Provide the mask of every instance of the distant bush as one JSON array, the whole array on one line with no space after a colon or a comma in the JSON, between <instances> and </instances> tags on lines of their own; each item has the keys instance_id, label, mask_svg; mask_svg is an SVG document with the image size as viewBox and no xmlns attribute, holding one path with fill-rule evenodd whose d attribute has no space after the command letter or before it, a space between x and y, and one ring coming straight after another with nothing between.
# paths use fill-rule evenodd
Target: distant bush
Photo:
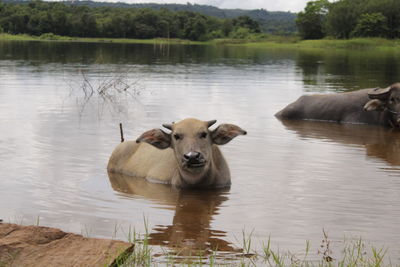
<instances>
[{"instance_id":1,"label":"distant bush","mask_svg":"<svg viewBox=\"0 0 400 267\"><path fill-rule=\"evenodd\" d=\"M58 35L56 35L52 33L43 33L45 34L41 34L39 37L40 39L49 40L58 40L62 39L62 37Z\"/></svg>"},{"instance_id":2,"label":"distant bush","mask_svg":"<svg viewBox=\"0 0 400 267\"><path fill-rule=\"evenodd\" d=\"M233 31L230 33L229 37L235 39L246 39L250 36L251 32L249 29L241 27L240 27L238 28L237 28Z\"/></svg>"},{"instance_id":3,"label":"distant bush","mask_svg":"<svg viewBox=\"0 0 400 267\"><path fill-rule=\"evenodd\" d=\"M208 35L208 39L214 39L221 38L225 37L224 32L223 34L222 30L215 30L211 32Z\"/></svg>"}]
</instances>

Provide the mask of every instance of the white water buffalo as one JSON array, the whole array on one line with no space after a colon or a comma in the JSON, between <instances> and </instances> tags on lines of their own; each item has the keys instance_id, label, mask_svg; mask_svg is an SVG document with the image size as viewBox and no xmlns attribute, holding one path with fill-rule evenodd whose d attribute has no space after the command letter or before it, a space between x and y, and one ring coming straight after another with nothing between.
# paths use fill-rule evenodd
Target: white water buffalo
<instances>
[{"instance_id":1,"label":"white water buffalo","mask_svg":"<svg viewBox=\"0 0 400 267\"><path fill-rule=\"evenodd\" d=\"M386 88L364 89L356 91L336 94L314 95L304 95L294 102L290 104L274 115L281 119L318 120L344 123L356 123L382 125L389 127L400 127L400 83L396 83Z\"/></svg>"},{"instance_id":2,"label":"white water buffalo","mask_svg":"<svg viewBox=\"0 0 400 267\"><path fill-rule=\"evenodd\" d=\"M131 141L123 142L116 147L111 156L107 167L108 171L138 177L142 177L150 181L160 183L171 184L177 187L185 188L190 187L222 187L230 185L230 172L227 164L222 154L217 145L224 145L239 135L245 135L246 131L235 125L231 124L221 124L214 130L208 129L217 121L201 121L193 118L189 118L173 124L163 124L163 126L171 131L171 133L167 133L160 129L152 129L142 134L135 142Z\"/></svg>"}]
</instances>

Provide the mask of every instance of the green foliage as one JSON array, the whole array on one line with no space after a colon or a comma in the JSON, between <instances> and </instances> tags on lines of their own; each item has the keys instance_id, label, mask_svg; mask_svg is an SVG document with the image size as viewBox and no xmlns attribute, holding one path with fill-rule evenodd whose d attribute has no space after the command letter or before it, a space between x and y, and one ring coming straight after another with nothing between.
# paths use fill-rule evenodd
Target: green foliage
<instances>
[{"instance_id":1,"label":"green foliage","mask_svg":"<svg viewBox=\"0 0 400 267\"><path fill-rule=\"evenodd\" d=\"M52 33L46 33L39 36L40 39L49 40L60 40L61 38L61 37Z\"/></svg>"},{"instance_id":2,"label":"green foliage","mask_svg":"<svg viewBox=\"0 0 400 267\"><path fill-rule=\"evenodd\" d=\"M326 1L320 0L318 1L312 1L308 3L304 11L299 13L297 23L300 35L304 39L319 39L327 36L331 36L335 38L345 39L356 36L361 37L373 37L396 38L400 38L400 1L396 0L339 0L326 5Z\"/></svg>"},{"instance_id":3,"label":"green foliage","mask_svg":"<svg viewBox=\"0 0 400 267\"><path fill-rule=\"evenodd\" d=\"M164 8L158 10L146 8L93 7L51 2L43 2L39 0L34 0L29 2L7 3L0 3L0 29L6 33L15 34L26 34L43 37L45 39L52 39L56 36L87 37L122 38L148 39L155 38L181 38L196 41L204 41L213 38L221 38L226 37L240 28L251 33L260 33L260 26L258 22L245 15L236 19L220 19L200 14L195 12L183 11L174 12Z\"/></svg>"},{"instance_id":4,"label":"green foliage","mask_svg":"<svg viewBox=\"0 0 400 267\"><path fill-rule=\"evenodd\" d=\"M246 28L241 27L237 28L233 31L230 33L229 37L235 39L246 39L251 35L251 31L247 28Z\"/></svg>"},{"instance_id":5,"label":"green foliage","mask_svg":"<svg viewBox=\"0 0 400 267\"><path fill-rule=\"evenodd\" d=\"M256 21L247 16L240 16L240 17L233 19L232 23L233 25L233 27L240 28L248 29L250 32L255 33L260 33L261 31L259 23Z\"/></svg>"},{"instance_id":6,"label":"green foliage","mask_svg":"<svg viewBox=\"0 0 400 267\"><path fill-rule=\"evenodd\" d=\"M130 8L132 7L137 8L150 8L156 10L166 9L172 11L186 11L199 13L208 16L212 16L221 19L231 19L242 16L247 16L259 23L261 31L275 34L280 33L290 34L296 32L295 18L296 20L296 14L291 12L269 11L262 9L251 10L241 9L221 9L210 5L186 4L174 4L140 3L133 4L104 2L84 1L77 1L73 3L77 5L97 6L106 6Z\"/></svg>"},{"instance_id":7,"label":"green foliage","mask_svg":"<svg viewBox=\"0 0 400 267\"><path fill-rule=\"evenodd\" d=\"M362 14L352 34L353 36L370 37L382 37L386 35L388 30L387 23L387 18L381 13L368 13L366 14Z\"/></svg>"},{"instance_id":8,"label":"green foliage","mask_svg":"<svg viewBox=\"0 0 400 267\"><path fill-rule=\"evenodd\" d=\"M322 39L325 35L325 25L326 15L328 11L329 6L329 2L326 0L319 0L317 1L312 1L308 2L305 8L304 12L300 12L297 17L296 22L299 32L300 36L304 39Z\"/></svg>"},{"instance_id":9,"label":"green foliage","mask_svg":"<svg viewBox=\"0 0 400 267\"><path fill-rule=\"evenodd\" d=\"M51 32L63 36L86 37L129 38L182 38L186 35L192 36L192 40L199 40L208 39L216 35L214 31L222 31L223 37L227 37L233 29L232 20L239 17L247 17L251 19L251 23L244 27L249 27L256 32L260 31L277 34L288 35L296 31L295 20L297 14L289 12L271 12L263 9L253 10L231 9L220 9L214 6L191 4L157 4L153 3L141 4L135 4L87 1L65 1L54 3L43 2L39 0L0 0L0 26L5 32L13 34L25 33L39 36L44 33ZM206 33L198 35L195 32L202 33L203 18L196 17L200 20L190 22L195 29L184 29L183 21L188 21L188 18L182 19L183 14L189 15L191 13L202 14L206 19ZM10 5L18 5L18 7L10 7ZM243 27L242 24L236 27ZM10 13L15 15L11 17Z\"/></svg>"},{"instance_id":10,"label":"green foliage","mask_svg":"<svg viewBox=\"0 0 400 267\"><path fill-rule=\"evenodd\" d=\"M349 38L352 32L356 26L361 10L364 0L342 0L332 4L329 10L327 17L327 24L328 34L336 38Z\"/></svg>"},{"instance_id":11,"label":"green foliage","mask_svg":"<svg viewBox=\"0 0 400 267\"><path fill-rule=\"evenodd\" d=\"M364 3L364 7L362 10L362 14L369 13L380 13L384 15L387 19L387 24L388 30L385 36L387 38L400 38L400 1L396 0L369 0Z\"/></svg>"}]
</instances>

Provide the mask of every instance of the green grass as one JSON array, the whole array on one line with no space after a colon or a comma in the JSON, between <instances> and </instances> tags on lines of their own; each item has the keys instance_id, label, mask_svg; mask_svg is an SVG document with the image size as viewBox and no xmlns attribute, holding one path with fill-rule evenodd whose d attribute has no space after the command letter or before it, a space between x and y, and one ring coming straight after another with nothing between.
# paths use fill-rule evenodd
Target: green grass
<instances>
[{"instance_id":1,"label":"green grass","mask_svg":"<svg viewBox=\"0 0 400 267\"><path fill-rule=\"evenodd\" d=\"M71 37L55 35L50 33L44 34L40 36L34 36L23 34L11 35L13 34L2 33L0 36L0 40L11 41L47 41L70 42L75 42L98 43L126 43L149 44L204 44L204 42L199 42L187 40L177 39L156 38L154 39L144 39L110 38L91 38Z\"/></svg>"},{"instance_id":2,"label":"green grass","mask_svg":"<svg viewBox=\"0 0 400 267\"><path fill-rule=\"evenodd\" d=\"M387 255L387 249L382 248L378 248L365 242L359 238L344 239L343 241L332 242L323 229L323 238L317 251L312 250L310 241L305 241L305 246L303 250L295 253L281 249L274 248L270 237L266 243L262 242L261 249L254 249L255 241L252 236L253 232L246 234L243 230L243 235L240 246L242 253L235 254L233 260L231 254L225 262L224 255L219 255L218 250L213 251L207 255L204 253L198 253L194 256L187 259L177 258L172 257L167 251L162 252L166 255L158 253L158 257L162 256L165 260L161 262L155 260L157 258L152 256L152 249L149 244L148 227L144 235L129 231L129 241L135 245L133 251L116 261L114 266L183 266L187 267L208 266L280 266L306 267L310 266L323 267L356 267L360 266L365 267L373 267L400 266L400 265L393 265Z\"/></svg>"},{"instance_id":3,"label":"green grass","mask_svg":"<svg viewBox=\"0 0 400 267\"><path fill-rule=\"evenodd\" d=\"M395 50L400 48L400 40L391 40L380 38L353 38L355 39L343 40L333 40L329 39L315 40L311 40L303 41L299 43L300 47L311 48L338 49L363 50L387 50L391 49Z\"/></svg>"},{"instance_id":4,"label":"green grass","mask_svg":"<svg viewBox=\"0 0 400 267\"><path fill-rule=\"evenodd\" d=\"M306 50L304 49L325 50L327 49L332 50L336 50L379 51L399 51L400 45L400 39L391 40L380 38L357 38L345 40L332 39L310 40L301 40L297 37L293 36L266 36L260 39L250 40L242 40L218 39L213 41L211 43L235 46L242 46L258 48L274 48L297 49Z\"/></svg>"}]
</instances>

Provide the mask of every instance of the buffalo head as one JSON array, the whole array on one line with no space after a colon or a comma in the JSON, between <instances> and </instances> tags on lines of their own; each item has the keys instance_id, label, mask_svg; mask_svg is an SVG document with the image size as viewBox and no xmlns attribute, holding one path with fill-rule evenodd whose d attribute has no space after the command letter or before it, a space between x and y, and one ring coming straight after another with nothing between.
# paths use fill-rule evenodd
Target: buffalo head
<instances>
[{"instance_id":1,"label":"buffalo head","mask_svg":"<svg viewBox=\"0 0 400 267\"><path fill-rule=\"evenodd\" d=\"M160 149L172 148L177 162L180 174L187 184L197 184L207 174L211 167L213 160L213 145L224 145L239 135L245 135L246 131L235 125L231 124L221 124L214 130L210 130L209 127L216 123L216 120L208 121L201 121L193 118L189 118L176 123L162 125L172 132L167 133L160 129L152 129L142 134L135 142L146 142Z\"/></svg>"},{"instance_id":2,"label":"buffalo head","mask_svg":"<svg viewBox=\"0 0 400 267\"><path fill-rule=\"evenodd\" d=\"M400 127L400 83L396 83L386 88L377 88L370 92L368 95L371 100L367 102L364 106L364 110L369 111L387 111L389 118L389 123L394 127Z\"/></svg>"}]
</instances>

